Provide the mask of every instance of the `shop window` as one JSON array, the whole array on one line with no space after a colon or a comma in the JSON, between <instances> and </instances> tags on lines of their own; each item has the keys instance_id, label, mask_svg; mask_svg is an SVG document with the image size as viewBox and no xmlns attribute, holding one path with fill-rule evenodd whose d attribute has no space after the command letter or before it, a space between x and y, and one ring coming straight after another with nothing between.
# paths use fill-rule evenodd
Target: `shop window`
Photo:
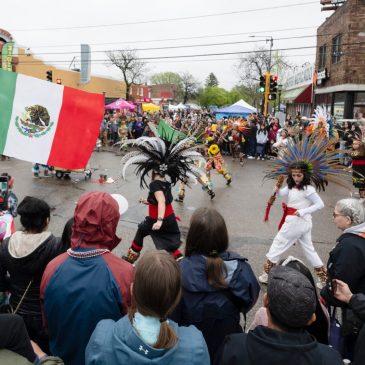
<instances>
[{"instance_id":1,"label":"shop window","mask_svg":"<svg viewBox=\"0 0 365 365\"><path fill-rule=\"evenodd\" d=\"M323 70L325 68L326 58L326 45L324 45L319 47L319 63L318 68L319 70Z\"/></svg>"},{"instance_id":2,"label":"shop window","mask_svg":"<svg viewBox=\"0 0 365 365\"><path fill-rule=\"evenodd\" d=\"M353 118L356 119L364 119L365 117L365 92L359 92L354 94L354 105Z\"/></svg>"},{"instance_id":3,"label":"shop window","mask_svg":"<svg viewBox=\"0 0 365 365\"><path fill-rule=\"evenodd\" d=\"M344 117L345 101L345 93L335 93L334 97L334 101L333 114L337 119L340 119Z\"/></svg>"},{"instance_id":4,"label":"shop window","mask_svg":"<svg viewBox=\"0 0 365 365\"><path fill-rule=\"evenodd\" d=\"M342 40L342 36L343 35L339 34L337 36L332 39L332 63L335 64L339 62L341 58L342 54L341 46Z\"/></svg>"}]
</instances>

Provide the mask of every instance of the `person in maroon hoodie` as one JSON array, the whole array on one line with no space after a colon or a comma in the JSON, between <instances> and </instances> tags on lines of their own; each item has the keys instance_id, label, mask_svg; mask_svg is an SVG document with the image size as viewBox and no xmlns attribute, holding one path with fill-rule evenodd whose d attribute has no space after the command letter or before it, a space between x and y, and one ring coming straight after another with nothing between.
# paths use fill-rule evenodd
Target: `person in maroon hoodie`
<instances>
[{"instance_id":1,"label":"person in maroon hoodie","mask_svg":"<svg viewBox=\"0 0 365 365\"><path fill-rule=\"evenodd\" d=\"M124 199L113 198L110 194L102 192L88 192L81 196L75 208L74 221L72 228L71 245L67 252L58 256L48 264L42 278L40 294L44 318L44 325L48 328L51 354L61 357L67 365L79 365L85 363L84 352L90 337L98 322L103 319L109 319L118 320L127 313L131 298L131 284L133 280L134 267L111 252L122 241L116 234L116 230L121 214L125 209L120 202Z\"/></svg>"}]
</instances>

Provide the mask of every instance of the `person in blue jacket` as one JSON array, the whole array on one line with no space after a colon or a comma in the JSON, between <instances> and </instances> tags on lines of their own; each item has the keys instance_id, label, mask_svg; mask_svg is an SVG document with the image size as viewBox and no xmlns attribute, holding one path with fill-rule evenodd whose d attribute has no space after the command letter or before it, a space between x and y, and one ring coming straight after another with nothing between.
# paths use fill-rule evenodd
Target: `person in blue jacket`
<instances>
[{"instance_id":1,"label":"person in blue jacket","mask_svg":"<svg viewBox=\"0 0 365 365\"><path fill-rule=\"evenodd\" d=\"M227 251L229 242L227 229L224 219L215 209L207 208L198 208L192 216L186 242L185 257L180 263L182 274L182 284L183 292L182 299L172 317L180 325L195 325L203 334L207 344L212 364L214 360L216 352L226 335L243 332L240 323L240 313L246 314L255 304L259 295L260 287L251 268L246 259L235 253Z\"/></svg>"},{"instance_id":2,"label":"person in blue jacket","mask_svg":"<svg viewBox=\"0 0 365 365\"><path fill-rule=\"evenodd\" d=\"M174 322L168 318L180 299L181 293L181 276L178 264L171 255L164 251L151 251L143 255L136 267L134 282L132 288L132 300L129 313L117 322L110 319L100 321L94 331L86 348L85 355L85 365L130 364L136 365L143 364L206 365L210 363L207 347L202 334L194 326L180 327Z\"/></svg>"}]
</instances>

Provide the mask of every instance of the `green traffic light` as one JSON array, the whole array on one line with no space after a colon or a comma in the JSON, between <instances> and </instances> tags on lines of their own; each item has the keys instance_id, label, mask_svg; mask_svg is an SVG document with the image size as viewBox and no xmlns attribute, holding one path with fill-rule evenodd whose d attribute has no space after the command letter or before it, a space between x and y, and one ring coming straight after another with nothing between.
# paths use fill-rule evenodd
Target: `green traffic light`
<instances>
[{"instance_id":1,"label":"green traffic light","mask_svg":"<svg viewBox=\"0 0 365 365\"><path fill-rule=\"evenodd\" d=\"M260 87L258 90L260 91L258 92L264 92L265 90L265 88L264 87Z\"/></svg>"}]
</instances>

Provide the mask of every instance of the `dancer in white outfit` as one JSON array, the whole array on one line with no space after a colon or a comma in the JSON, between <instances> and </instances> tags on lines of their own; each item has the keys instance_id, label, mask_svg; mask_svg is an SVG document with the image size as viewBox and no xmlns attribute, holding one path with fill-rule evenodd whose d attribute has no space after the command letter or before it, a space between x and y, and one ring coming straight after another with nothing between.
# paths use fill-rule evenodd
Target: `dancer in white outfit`
<instances>
[{"instance_id":1,"label":"dancer in white outfit","mask_svg":"<svg viewBox=\"0 0 365 365\"><path fill-rule=\"evenodd\" d=\"M275 195L282 196L288 196L288 204L283 203L284 214L279 225L279 231L275 237L269 251L266 255L267 260L264 265L264 273L259 277L259 281L266 284L269 270L279 262L282 254L290 248L294 243L298 243L302 249L305 256L314 269L319 279L318 287L322 287L326 280L326 269L322 261L314 248L311 235L312 223L312 214L324 207L324 203L317 193L315 187L319 190L324 190L327 183L327 177L333 175L337 177L345 172L338 163L338 156L335 151L330 151L330 142L318 137L312 138L304 138L300 142L291 141L287 144L288 150L286 154L273 162L275 168L265 176L268 178L275 178L287 176L287 186L280 190L281 182L277 182L270 205L275 201ZM264 221L268 220L269 205Z\"/></svg>"},{"instance_id":2,"label":"dancer in white outfit","mask_svg":"<svg viewBox=\"0 0 365 365\"><path fill-rule=\"evenodd\" d=\"M312 222L312 213L323 208L324 204L322 200L316 192L314 187L310 185L310 179L307 165L303 162L298 162L291 165L291 172L287 179L288 186L280 190L277 186L274 189L278 196L288 196L288 205L283 203L284 214L281 222L279 226L279 231L275 237L269 251L266 255L267 259L265 266L265 273L259 277L261 282L267 283L267 273L273 265L278 263L282 254L290 248L295 242L299 243L307 259L314 268L321 280L325 280L325 268L313 245L311 236Z\"/></svg>"}]
</instances>

